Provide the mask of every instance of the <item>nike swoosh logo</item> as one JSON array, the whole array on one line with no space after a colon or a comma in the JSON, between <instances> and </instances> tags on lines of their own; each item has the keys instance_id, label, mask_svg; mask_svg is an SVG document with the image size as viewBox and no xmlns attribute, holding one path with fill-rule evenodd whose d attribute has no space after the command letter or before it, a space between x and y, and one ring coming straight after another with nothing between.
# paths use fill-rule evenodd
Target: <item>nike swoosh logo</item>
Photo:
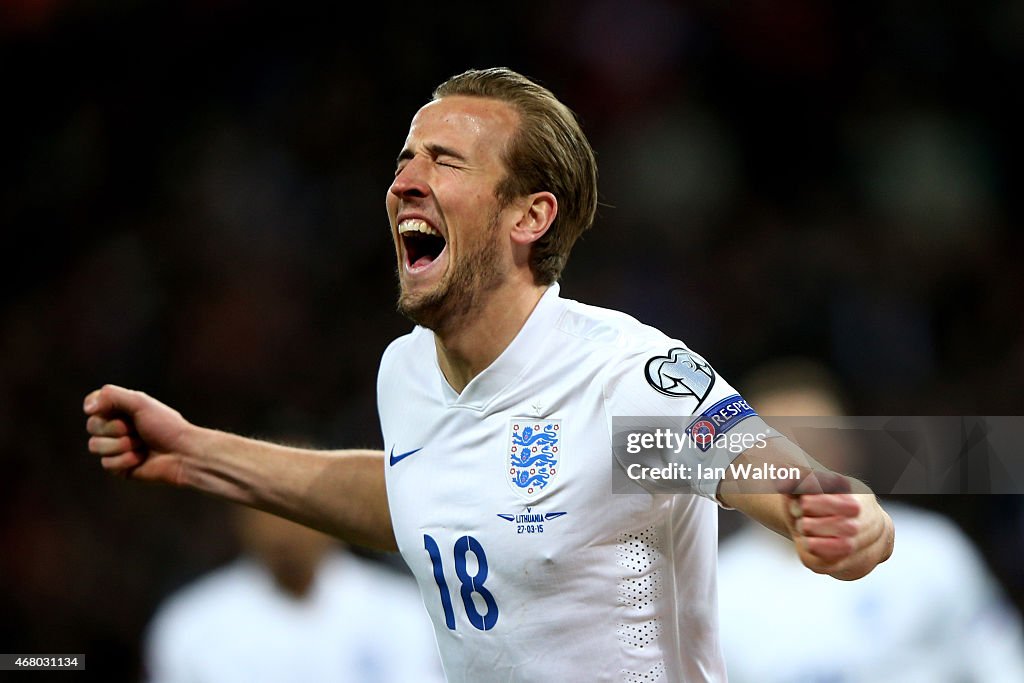
<instances>
[{"instance_id":1,"label":"nike swoosh logo","mask_svg":"<svg viewBox=\"0 0 1024 683\"><path fill-rule=\"evenodd\" d=\"M396 456L394 453L394 446L393 446L390 453L390 466L393 466L401 460L422 450L422 447L400 454Z\"/></svg>"}]
</instances>

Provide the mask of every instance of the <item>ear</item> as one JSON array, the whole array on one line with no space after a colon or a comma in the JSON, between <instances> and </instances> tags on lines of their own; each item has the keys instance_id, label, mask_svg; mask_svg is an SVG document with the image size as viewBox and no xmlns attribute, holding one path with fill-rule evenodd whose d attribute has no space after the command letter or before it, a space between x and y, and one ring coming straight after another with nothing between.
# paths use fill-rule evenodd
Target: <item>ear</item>
<instances>
[{"instance_id":1,"label":"ear","mask_svg":"<svg viewBox=\"0 0 1024 683\"><path fill-rule=\"evenodd\" d=\"M554 221L557 214L557 200L551 192L539 192L528 195L521 200L522 213L512 230L511 237L514 243L520 245L529 245L541 238L547 231Z\"/></svg>"}]
</instances>

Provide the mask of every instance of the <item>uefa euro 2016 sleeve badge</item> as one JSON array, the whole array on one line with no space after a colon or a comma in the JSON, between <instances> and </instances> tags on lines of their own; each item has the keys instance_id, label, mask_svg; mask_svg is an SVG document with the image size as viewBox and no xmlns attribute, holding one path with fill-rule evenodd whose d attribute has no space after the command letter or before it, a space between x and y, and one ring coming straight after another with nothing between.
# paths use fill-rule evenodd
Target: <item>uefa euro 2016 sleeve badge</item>
<instances>
[{"instance_id":1,"label":"uefa euro 2016 sleeve badge","mask_svg":"<svg viewBox=\"0 0 1024 683\"><path fill-rule=\"evenodd\" d=\"M508 443L506 451L506 476L513 490L522 497L532 499L540 495L557 475L559 469L561 437L560 420L539 420L535 418L524 417L511 419Z\"/></svg>"},{"instance_id":2,"label":"uefa euro 2016 sleeve badge","mask_svg":"<svg viewBox=\"0 0 1024 683\"><path fill-rule=\"evenodd\" d=\"M670 397L694 397L699 405L708 395L715 381L715 374L708 362L699 355L685 348L678 347L670 350L666 356L654 356L646 362L645 371L647 382L657 391Z\"/></svg>"}]
</instances>

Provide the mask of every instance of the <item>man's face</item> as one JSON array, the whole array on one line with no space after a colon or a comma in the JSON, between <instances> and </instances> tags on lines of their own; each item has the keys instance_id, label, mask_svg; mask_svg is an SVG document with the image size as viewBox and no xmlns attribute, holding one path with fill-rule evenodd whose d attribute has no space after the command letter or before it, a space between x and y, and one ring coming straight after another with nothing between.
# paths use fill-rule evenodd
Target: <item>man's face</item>
<instances>
[{"instance_id":1,"label":"man's face","mask_svg":"<svg viewBox=\"0 0 1024 683\"><path fill-rule=\"evenodd\" d=\"M451 96L426 104L415 116L398 162L395 179L388 192L386 204L396 248L400 289L399 310L417 323L434 329L479 307L485 294L505 281L511 256L508 240L503 240L502 212L494 190L507 173L501 155L516 128L519 117L510 106L499 101L475 97Z\"/></svg>"}]
</instances>

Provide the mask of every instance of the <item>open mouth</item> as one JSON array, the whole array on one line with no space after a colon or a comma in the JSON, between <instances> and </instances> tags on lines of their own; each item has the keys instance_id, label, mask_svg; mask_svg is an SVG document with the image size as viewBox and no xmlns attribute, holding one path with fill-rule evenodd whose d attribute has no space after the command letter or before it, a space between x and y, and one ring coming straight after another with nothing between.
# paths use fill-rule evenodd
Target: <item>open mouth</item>
<instances>
[{"instance_id":1,"label":"open mouth","mask_svg":"<svg viewBox=\"0 0 1024 683\"><path fill-rule=\"evenodd\" d=\"M403 242L407 265L413 269L420 269L429 265L440 256L446 245L446 241L437 230L421 219L406 219L399 224L398 229Z\"/></svg>"}]
</instances>

